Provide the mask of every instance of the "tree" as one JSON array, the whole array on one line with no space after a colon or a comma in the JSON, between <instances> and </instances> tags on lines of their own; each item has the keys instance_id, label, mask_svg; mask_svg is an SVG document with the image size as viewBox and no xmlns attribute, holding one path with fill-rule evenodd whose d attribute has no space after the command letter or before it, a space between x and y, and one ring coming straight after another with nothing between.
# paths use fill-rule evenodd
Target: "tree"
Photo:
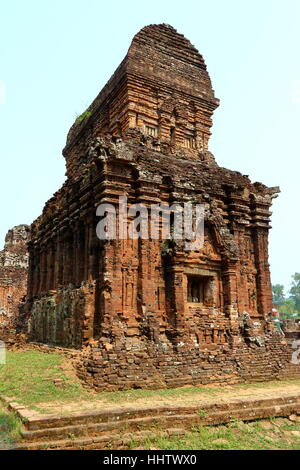
<instances>
[{"instance_id":1,"label":"tree","mask_svg":"<svg viewBox=\"0 0 300 470\"><path fill-rule=\"evenodd\" d=\"M293 301L295 305L295 309L299 312L300 312L300 273L295 273L292 277L292 286L289 292L290 293L290 297Z\"/></svg>"},{"instance_id":2,"label":"tree","mask_svg":"<svg viewBox=\"0 0 300 470\"><path fill-rule=\"evenodd\" d=\"M278 305L280 305L284 302L285 298L284 293L284 286L279 284L277 284L272 286L273 300L274 303Z\"/></svg>"},{"instance_id":3,"label":"tree","mask_svg":"<svg viewBox=\"0 0 300 470\"><path fill-rule=\"evenodd\" d=\"M294 318L293 314L294 315L296 311L296 309L295 304L293 300L287 299L289 300L285 300L279 307L280 316L283 318L287 319L291 318L290 319Z\"/></svg>"}]
</instances>

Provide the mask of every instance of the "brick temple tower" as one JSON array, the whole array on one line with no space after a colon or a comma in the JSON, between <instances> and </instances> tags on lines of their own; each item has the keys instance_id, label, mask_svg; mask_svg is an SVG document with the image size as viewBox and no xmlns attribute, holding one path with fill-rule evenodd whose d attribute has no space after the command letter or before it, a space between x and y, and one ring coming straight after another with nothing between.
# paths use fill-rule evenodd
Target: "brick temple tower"
<instances>
[{"instance_id":1,"label":"brick temple tower","mask_svg":"<svg viewBox=\"0 0 300 470\"><path fill-rule=\"evenodd\" d=\"M208 148L213 113L218 105L203 58L186 38L168 24L146 26L134 38L125 58L107 84L89 107L71 127L63 153L66 160L67 181L46 205L42 214L32 225L27 309L31 339L69 347L96 346L81 368L81 376L99 389L145 386L170 385L213 381L228 382L251 375L250 364L256 363L254 377L265 375L274 376L277 366L272 358L277 346L268 347L268 330L266 317L271 307L271 288L268 257L269 208L279 188L269 188L260 183L252 184L248 177L218 166ZM179 243L160 240L98 240L96 233L97 222L96 209L100 203L117 204L119 196L126 196L129 205L138 202L146 205L197 202L205 205L205 240L203 249L186 252Z\"/></svg>"},{"instance_id":2,"label":"brick temple tower","mask_svg":"<svg viewBox=\"0 0 300 470\"><path fill-rule=\"evenodd\" d=\"M19 225L9 230L5 238L5 243L4 248L0 253L0 340L5 340L10 337L13 337L16 327L19 322L19 308L26 295L27 285L27 276L28 260L27 243L30 238L28 225Z\"/></svg>"}]
</instances>

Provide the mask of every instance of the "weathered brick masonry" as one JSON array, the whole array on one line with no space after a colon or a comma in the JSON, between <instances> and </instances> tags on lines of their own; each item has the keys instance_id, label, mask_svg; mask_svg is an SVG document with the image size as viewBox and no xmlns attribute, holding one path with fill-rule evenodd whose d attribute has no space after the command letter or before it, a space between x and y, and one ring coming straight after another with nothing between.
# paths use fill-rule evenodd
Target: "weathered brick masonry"
<instances>
[{"instance_id":1,"label":"weathered brick masonry","mask_svg":"<svg viewBox=\"0 0 300 470\"><path fill-rule=\"evenodd\" d=\"M134 38L125 58L112 77L88 109L71 127L64 152L67 168L67 181L46 205L42 215L33 223L30 247L30 265L26 308L30 322L31 338L37 341L77 348L89 345L84 361L79 365L79 375L98 390L122 388L170 386L215 382L230 383L242 380L260 380L299 374L299 367L290 364L291 350L288 344L282 344L274 329L266 320L272 304L268 252L270 206L279 189L251 182L247 176L219 167L208 148L213 112L218 105L203 58L190 42L168 25L152 25L142 29ZM139 202L149 207L153 204L193 202L205 204L205 242L202 250L188 252L180 242L148 239L101 241L96 237L96 208L101 202L117 204L119 196L127 196L129 205Z\"/></svg>"},{"instance_id":2,"label":"weathered brick masonry","mask_svg":"<svg viewBox=\"0 0 300 470\"><path fill-rule=\"evenodd\" d=\"M27 285L27 279L28 259L27 244L29 237L29 227L26 225L20 225L10 229L6 236L4 249L0 253L0 340L5 340L15 334L15 330L19 321L19 309L21 301L23 301L26 295Z\"/></svg>"}]
</instances>

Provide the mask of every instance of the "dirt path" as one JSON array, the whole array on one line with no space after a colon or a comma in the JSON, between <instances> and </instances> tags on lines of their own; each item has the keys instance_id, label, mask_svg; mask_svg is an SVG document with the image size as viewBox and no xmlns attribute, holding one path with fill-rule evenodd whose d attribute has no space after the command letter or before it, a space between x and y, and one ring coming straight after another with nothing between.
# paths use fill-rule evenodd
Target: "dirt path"
<instances>
[{"instance_id":1,"label":"dirt path","mask_svg":"<svg viewBox=\"0 0 300 470\"><path fill-rule=\"evenodd\" d=\"M183 388L171 391L165 390L154 392L146 392L145 396L136 396L134 392L124 392L118 396L114 396L110 397L108 393L102 399L100 394L87 400L80 400L64 402L58 402L39 403L35 404L35 408L40 412L48 414L69 414L93 410L107 410L116 408L120 409L157 407L166 406L170 407L174 406L189 406L193 405L201 407L201 404L213 403L227 403L241 400L275 398L300 394L300 380L292 382L264 383L260 384L246 385L227 386L222 389L208 388L204 391L197 391L197 388Z\"/></svg>"}]
</instances>

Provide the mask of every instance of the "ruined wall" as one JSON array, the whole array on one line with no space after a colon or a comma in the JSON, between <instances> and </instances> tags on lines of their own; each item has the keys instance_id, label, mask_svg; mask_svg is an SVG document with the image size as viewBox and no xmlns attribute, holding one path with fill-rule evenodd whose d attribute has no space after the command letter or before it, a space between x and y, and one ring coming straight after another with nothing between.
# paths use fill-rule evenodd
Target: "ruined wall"
<instances>
[{"instance_id":1,"label":"ruined wall","mask_svg":"<svg viewBox=\"0 0 300 470\"><path fill-rule=\"evenodd\" d=\"M291 351L289 343L284 344L268 324L267 317L272 305L272 296L268 256L268 235L270 227L270 206L280 189L251 182L247 176L219 167L208 150L212 113L218 104L202 57L184 37L167 25L153 25L143 29L135 36L127 55L111 79L85 113L71 128L64 151L68 179L61 189L46 203L43 213L31 226L30 259L26 310L30 325L30 337L36 341L70 347L94 346L80 368L80 376L99 389L141 386L147 377L148 386L165 386L271 378L298 373L290 364ZM174 239L99 240L95 230L99 221L95 209L102 203L118 204L120 196L126 197L129 205L142 202L148 210L153 204L202 204L205 209L205 235L203 248L186 251L181 243Z\"/></svg>"},{"instance_id":2,"label":"ruined wall","mask_svg":"<svg viewBox=\"0 0 300 470\"><path fill-rule=\"evenodd\" d=\"M179 387L187 385L196 386L211 384L216 385L229 385L237 383L258 382L272 380L284 380L292 378L300 378L300 366L291 362L293 350L290 343L283 344L276 332L272 331L268 335L264 332L262 344L249 343L241 336L238 344L232 344L202 343L201 347L187 347L183 345L178 349L171 348L149 342L122 349L118 348L110 349L109 345L99 348L93 348L78 365L78 376L97 391L122 390L135 388L150 389Z\"/></svg>"},{"instance_id":3,"label":"ruined wall","mask_svg":"<svg viewBox=\"0 0 300 470\"><path fill-rule=\"evenodd\" d=\"M126 335L140 335L140 325L144 318L152 317L164 334L174 335L172 331L187 333L196 341L201 335L198 331L204 312L230 316L249 312L253 318L264 318L271 308L271 294L267 247L269 223L269 208L274 190L251 184L249 179L235 172L209 166L201 161L189 163L185 160L168 156L154 150L149 140L147 146L141 146L143 135L135 132L128 141L109 137L96 139L93 144L84 177L76 183L67 183L54 199L47 204L43 215L32 227L32 240L29 246L30 266L28 301L40 306L33 309L32 323L34 330L33 336L47 341L47 333L36 334L38 330L51 331L42 322L51 323L49 319L35 321L37 313L44 304L52 305L57 323L68 325L62 329L71 332L57 336L57 342L64 341L64 345L79 345L109 332L121 313L126 319ZM116 203L120 195L127 196L129 204L142 201L148 208L153 203L166 203L192 201L205 205L205 244L200 252L185 252L179 244L167 247L162 240L119 240L104 242L97 238L96 229L98 219L95 208L102 201ZM188 279L192 275L209 277L208 293L205 305L196 305L188 301Z\"/></svg>"},{"instance_id":4,"label":"ruined wall","mask_svg":"<svg viewBox=\"0 0 300 470\"><path fill-rule=\"evenodd\" d=\"M28 257L27 244L29 237L29 227L26 225L19 225L10 230L6 235L4 248L0 253L0 338L3 339L8 334L14 331L17 325L19 313L19 308L21 301L25 298L27 286Z\"/></svg>"}]
</instances>

